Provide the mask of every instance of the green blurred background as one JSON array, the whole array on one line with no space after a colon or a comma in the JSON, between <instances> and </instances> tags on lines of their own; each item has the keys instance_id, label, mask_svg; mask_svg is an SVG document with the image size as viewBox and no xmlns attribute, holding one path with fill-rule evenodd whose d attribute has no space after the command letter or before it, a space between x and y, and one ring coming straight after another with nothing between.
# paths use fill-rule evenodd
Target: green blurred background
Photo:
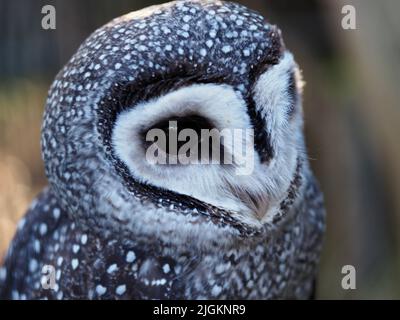
<instances>
[{"instance_id":1,"label":"green blurred background","mask_svg":"<svg viewBox=\"0 0 400 320\"><path fill-rule=\"evenodd\" d=\"M269 21L280 26L287 46L294 54L303 71L306 84L304 98L306 133L311 164L324 190L328 214L326 238L319 277L317 298L334 298L400 298L400 149L400 18L400 1L348 0L319 0L297 1L245 0L240 2L263 13ZM40 152L40 126L47 90L56 73L65 64L81 43L91 32L114 17L163 1L139 0L90 0L78 1L0 0L0 260L3 255L15 230L16 224L33 198L46 183ZM46 4L54 5L57 13L56 30L45 31L41 27L41 8ZM345 290L341 289L342 265L354 265L357 272L357 290ZM345 30L341 28L342 6L351 3L356 9L357 30Z\"/></svg>"}]
</instances>

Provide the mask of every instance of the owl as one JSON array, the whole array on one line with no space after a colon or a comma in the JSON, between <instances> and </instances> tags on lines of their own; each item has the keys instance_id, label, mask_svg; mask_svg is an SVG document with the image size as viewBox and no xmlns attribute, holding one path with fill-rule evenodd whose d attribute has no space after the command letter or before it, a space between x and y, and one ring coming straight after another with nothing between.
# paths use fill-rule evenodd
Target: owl
<instances>
[{"instance_id":1,"label":"owl","mask_svg":"<svg viewBox=\"0 0 400 320\"><path fill-rule=\"evenodd\" d=\"M265 20L260 14L236 3L188 0L154 6L119 17L97 30L87 39L57 76L49 91L42 127L42 152L49 184L33 202L18 227L0 270L0 298L5 299L305 299L312 297L324 229L324 211L322 195L309 166L304 140L301 93L302 82L298 66L284 44L279 29ZM149 147L148 132L158 128L169 137L186 129L198 132L208 129L250 132L232 143L224 139L217 143L217 149L232 156L233 162L153 163L148 156ZM238 144L252 155L250 171L238 175L240 152L233 150ZM158 152L170 155L174 152L167 148ZM176 125L171 132L171 120Z\"/></svg>"}]
</instances>

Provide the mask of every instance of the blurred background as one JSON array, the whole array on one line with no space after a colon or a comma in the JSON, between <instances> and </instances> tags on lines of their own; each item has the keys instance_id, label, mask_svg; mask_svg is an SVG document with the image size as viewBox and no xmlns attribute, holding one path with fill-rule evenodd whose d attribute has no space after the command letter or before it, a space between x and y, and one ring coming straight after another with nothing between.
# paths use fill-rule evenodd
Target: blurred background
<instances>
[{"instance_id":1,"label":"blurred background","mask_svg":"<svg viewBox=\"0 0 400 320\"><path fill-rule=\"evenodd\" d=\"M319 276L317 297L324 299L365 299L400 298L400 176L400 18L400 1L348 0L316 0L298 1L247 0L237 1L261 12L271 22L280 26L287 46L294 54L303 71L306 84L304 96L305 128L311 163L324 191L328 215L326 236ZM81 43L90 33L116 16L162 1L142 0L90 0L78 1L0 0L0 261L13 235L17 222L24 213L30 202L46 183L40 152L40 128L47 90L57 72L69 59ZM42 30L41 25L41 7L50 3L56 7L56 30ZM357 273L357 290L343 290L341 286L342 267L349 264L355 266ZM356 30L344 30L341 25L343 5L352 4L356 10Z\"/></svg>"}]
</instances>

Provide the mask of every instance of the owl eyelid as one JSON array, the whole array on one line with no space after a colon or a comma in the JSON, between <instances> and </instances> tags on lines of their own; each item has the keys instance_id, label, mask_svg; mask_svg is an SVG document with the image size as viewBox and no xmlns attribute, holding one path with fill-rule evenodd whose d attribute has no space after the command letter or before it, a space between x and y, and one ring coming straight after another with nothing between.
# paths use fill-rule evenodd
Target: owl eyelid
<instances>
[{"instance_id":1,"label":"owl eyelid","mask_svg":"<svg viewBox=\"0 0 400 320\"><path fill-rule=\"evenodd\" d=\"M209 74L196 70L187 70L187 67L179 66L176 71L162 74L154 75L140 79L141 78L128 82L122 82L112 87L107 96L111 98L116 98L120 103L120 108L125 109L131 107L141 102L146 102L159 97L175 90L195 84L229 84L232 82L229 75L214 74Z\"/></svg>"}]
</instances>

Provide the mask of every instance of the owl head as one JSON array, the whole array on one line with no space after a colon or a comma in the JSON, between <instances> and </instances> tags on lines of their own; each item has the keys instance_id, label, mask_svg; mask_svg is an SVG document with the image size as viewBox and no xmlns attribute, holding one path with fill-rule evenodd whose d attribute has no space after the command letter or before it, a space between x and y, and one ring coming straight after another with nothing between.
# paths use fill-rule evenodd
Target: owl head
<instances>
[{"instance_id":1,"label":"owl head","mask_svg":"<svg viewBox=\"0 0 400 320\"><path fill-rule=\"evenodd\" d=\"M290 211L301 184L302 167L306 165L302 130L301 85L298 68L291 53L284 46L279 29L265 21L261 15L239 4L217 1L178 1L133 12L114 20L97 30L82 44L77 52L57 76L49 92L42 131L42 148L50 186L71 218L100 232L114 232L121 229L126 235L156 235L169 241L185 241L189 238L218 241L253 237L276 225ZM190 142L191 149L180 150L188 140L170 139L189 132L198 135L198 139ZM207 131L228 134L218 141L200 136ZM192 156L190 162L177 161L179 154ZM154 161L154 155L169 158L164 164ZM167 145L161 145L160 138L155 132L166 137ZM204 157L200 150L212 151ZM220 155L215 162L214 151ZM235 137L234 132L242 134Z\"/></svg>"}]
</instances>

